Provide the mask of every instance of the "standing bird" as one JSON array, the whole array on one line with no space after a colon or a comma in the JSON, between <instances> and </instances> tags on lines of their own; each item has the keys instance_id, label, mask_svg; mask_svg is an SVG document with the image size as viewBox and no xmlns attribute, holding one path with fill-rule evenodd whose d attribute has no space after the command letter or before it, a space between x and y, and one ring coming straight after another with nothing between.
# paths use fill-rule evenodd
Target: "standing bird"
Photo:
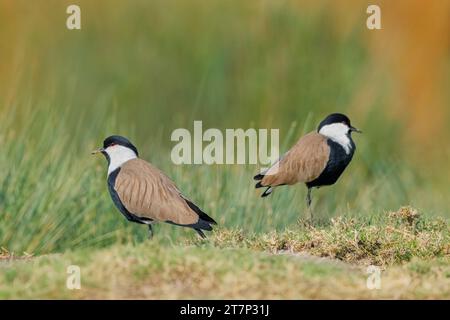
<instances>
[{"instance_id":1,"label":"standing bird","mask_svg":"<svg viewBox=\"0 0 450 320\"><path fill-rule=\"evenodd\" d=\"M270 168L254 177L257 182L255 188L268 187L260 196L265 197L272 193L275 187L285 185L292 185L300 182L305 183L308 189L307 193L306 202L312 222L311 199L311 192L312 188L335 184L338 179L350 162L352 158L356 148L351 136L351 132L356 132L361 133L361 131L352 126L348 117L343 114L337 113L333 113L326 117L318 126L317 132L313 131L300 138L298 142L287 152Z\"/></svg>"},{"instance_id":2,"label":"standing bird","mask_svg":"<svg viewBox=\"0 0 450 320\"><path fill-rule=\"evenodd\" d=\"M115 135L104 139L103 148L93 151L92 154L102 153L108 161L108 187L112 200L121 213L130 221L148 225L150 239L153 235L152 224L156 222L166 222L174 225L193 228L201 237L206 238L202 230L212 231L212 225L217 223L188 199L182 195L174 183L161 171L149 163L138 158L137 148L126 138Z\"/></svg>"}]
</instances>

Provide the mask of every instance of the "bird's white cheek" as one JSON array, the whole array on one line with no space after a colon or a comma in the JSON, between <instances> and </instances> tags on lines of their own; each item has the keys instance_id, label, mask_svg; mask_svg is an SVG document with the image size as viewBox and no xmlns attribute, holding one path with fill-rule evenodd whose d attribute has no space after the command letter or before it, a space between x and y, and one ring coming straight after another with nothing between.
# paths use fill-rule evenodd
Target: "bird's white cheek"
<instances>
[{"instance_id":1,"label":"bird's white cheek","mask_svg":"<svg viewBox=\"0 0 450 320\"><path fill-rule=\"evenodd\" d=\"M111 146L113 147L109 147L105 150L109 156L110 160L110 162L108 168L108 175L112 172L114 171L126 162L137 157L134 151L128 148L121 146Z\"/></svg>"},{"instance_id":2,"label":"bird's white cheek","mask_svg":"<svg viewBox=\"0 0 450 320\"><path fill-rule=\"evenodd\" d=\"M348 126L342 123L334 123L332 124L323 126L320 130L319 133L329 138L338 143L343 147L347 154L349 153L351 148L351 144L350 140L348 136L349 128Z\"/></svg>"}]
</instances>

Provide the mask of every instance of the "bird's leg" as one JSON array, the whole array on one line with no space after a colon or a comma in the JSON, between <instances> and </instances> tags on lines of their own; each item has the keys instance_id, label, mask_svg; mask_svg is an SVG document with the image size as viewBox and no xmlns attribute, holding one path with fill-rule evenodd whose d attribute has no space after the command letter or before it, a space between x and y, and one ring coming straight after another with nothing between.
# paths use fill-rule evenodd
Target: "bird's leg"
<instances>
[{"instance_id":1,"label":"bird's leg","mask_svg":"<svg viewBox=\"0 0 450 320\"><path fill-rule=\"evenodd\" d=\"M309 212L310 222L311 226L313 223L313 213L311 207L311 201L312 203L311 194L312 188L308 188L306 200L307 208Z\"/></svg>"},{"instance_id":2,"label":"bird's leg","mask_svg":"<svg viewBox=\"0 0 450 320\"><path fill-rule=\"evenodd\" d=\"M153 229L151 224L148 224L149 233L148 238L150 241L153 237Z\"/></svg>"}]
</instances>

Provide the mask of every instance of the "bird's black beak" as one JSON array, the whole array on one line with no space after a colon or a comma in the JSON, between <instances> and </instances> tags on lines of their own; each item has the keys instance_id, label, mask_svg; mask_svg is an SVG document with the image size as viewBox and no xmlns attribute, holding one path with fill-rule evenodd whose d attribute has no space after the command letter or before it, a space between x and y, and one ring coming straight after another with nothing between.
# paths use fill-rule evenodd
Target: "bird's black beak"
<instances>
[{"instance_id":1,"label":"bird's black beak","mask_svg":"<svg viewBox=\"0 0 450 320\"><path fill-rule=\"evenodd\" d=\"M352 126L350 126L350 130L351 132L362 133L362 131Z\"/></svg>"},{"instance_id":2,"label":"bird's black beak","mask_svg":"<svg viewBox=\"0 0 450 320\"><path fill-rule=\"evenodd\" d=\"M95 154L104 152L106 150L104 148L100 148L98 149L97 149L91 152L92 155L96 155Z\"/></svg>"}]
</instances>

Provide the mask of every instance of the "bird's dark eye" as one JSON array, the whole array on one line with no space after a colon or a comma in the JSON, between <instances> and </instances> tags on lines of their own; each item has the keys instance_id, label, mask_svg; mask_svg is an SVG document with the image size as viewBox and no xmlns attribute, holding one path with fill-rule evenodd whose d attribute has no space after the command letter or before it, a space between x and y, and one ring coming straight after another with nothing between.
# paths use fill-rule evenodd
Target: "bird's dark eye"
<instances>
[{"instance_id":1,"label":"bird's dark eye","mask_svg":"<svg viewBox=\"0 0 450 320\"><path fill-rule=\"evenodd\" d=\"M112 143L107 147L111 147L116 145L116 143Z\"/></svg>"}]
</instances>

